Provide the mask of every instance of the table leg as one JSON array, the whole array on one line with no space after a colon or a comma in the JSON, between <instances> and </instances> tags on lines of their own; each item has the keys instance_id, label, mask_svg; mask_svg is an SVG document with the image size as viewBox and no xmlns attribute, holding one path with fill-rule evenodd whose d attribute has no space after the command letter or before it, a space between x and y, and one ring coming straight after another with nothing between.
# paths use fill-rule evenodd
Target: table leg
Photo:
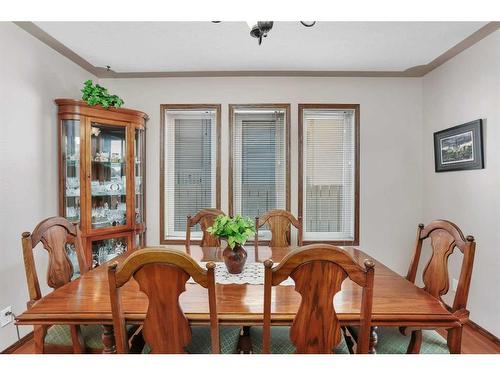
<instances>
[{"instance_id":1,"label":"table leg","mask_svg":"<svg viewBox=\"0 0 500 375\"><path fill-rule=\"evenodd\" d=\"M44 354L45 352L45 347L44 342L48 327L47 326L35 325L34 328L34 338L35 354Z\"/></svg>"},{"instance_id":2,"label":"table leg","mask_svg":"<svg viewBox=\"0 0 500 375\"><path fill-rule=\"evenodd\" d=\"M102 336L103 346L104 344L103 354L116 354L116 345L115 341L113 325L103 325L103 329L104 329Z\"/></svg>"},{"instance_id":3,"label":"table leg","mask_svg":"<svg viewBox=\"0 0 500 375\"><path fill-rule=\"evenodd\" d=\"M461 354L461 350L462 330L462 326L458 327L454 328L448 329L447 342L449 350L451 354Z\"/></svg>"},{"instance_id":4,"label":"table leg","mask_svg":"<svg viewBox=\"0 0 500 375\"><path fill-rule=\"evenodd\" d=\"M376 354L376 345L378 341L378 337L377 332L378 327L376 326L372 326L370 330L370 335L369 350L369 354Z\"/></svg>"},{"instance_id":5,"label":"table leg","mask_svg":"<svg viewBox=\"0 0 500 375\"><path fill-rule=\"evenodd\" d=\"M237 353L242 354L251 354L252 352L252 345L250 335L250 326L243 326L241 332L238 343L237 352Z\"/></svg>"},{"instance_id":6,"label":"table leg","mask_svg":"<svg viewBox=\"0 0 500 375\"><path fill-rule=\"evenodd\" d=\"M416 331L412 331L411 333L411 337L409 345L407 349L407 354L419 354L420 352L422 341L422 333L421 329Z\"/></svg>"}]
</instances>

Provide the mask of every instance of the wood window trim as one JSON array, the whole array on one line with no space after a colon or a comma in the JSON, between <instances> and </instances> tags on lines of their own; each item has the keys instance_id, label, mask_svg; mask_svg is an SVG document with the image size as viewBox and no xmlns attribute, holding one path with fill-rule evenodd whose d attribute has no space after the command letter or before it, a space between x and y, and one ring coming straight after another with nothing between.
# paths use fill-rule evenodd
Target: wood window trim
<instances>
[{"instance_id":1,"label":"wood window trim","mask_svg":"<svg viewBox=\"0 0 500 375\"><path fill-rule=\"evenodd\" d=\"M291 206L291 197L290 192L291 188L290 171L291 173L290 160L290 155L291 137L290 132L291 128L290 121L291 115L290 110L292 106L288 103L267 103L263 104L229 104L229 109L228 114L229 118L228 122L229 126L229 153L228 186L228 207L229 215L233 216L234 212L233 201L233 139L233 126L234 128L233 119L235 110L242 109L258 109L262 108L267 109L284 109L286 113L285 118L285 133L286 131L285 144L286 173L285 180L285 200L286 210L290 212Z\"/></svg>"},{"instance_id":2,"label":"wood window trim","mask_svg":"<svg viewBox=\"0 0 500 375\"><path fill-rule=\"evenodd\" d=\"M303 148L303 116L304 110L311 109L351 109L355 111L355 179L354 183L355 187L354 230L354 240L350 241L326 240L303 240L304 245L318 242L344 246L355 246L359 245L360 213L360 104L299 104L298 107L298 216L303 218L303 207L304 203L303 198L303 179L304 175L303 156L304 151Z\"/></svg>"},{"instance_id":3,"label":"wood window trim","mask_svg":"<svg viewBox=\"0 0 500 375\"><path fill-rule=\"evenodd\" d=\"M208 109L216 111L216 195L216 208L220 210L221 204L221 104L161 104L160 107L160 213L160 244L185 244L185 239L165 239L165 216L166 212L165 207L165 180L166 170L165 163L166 159L165 154L166 150L165 146L166 114L166 110L191 110ZM200 241L192 240L191 242L195 244Z\"/></svg>"}]
</instances>

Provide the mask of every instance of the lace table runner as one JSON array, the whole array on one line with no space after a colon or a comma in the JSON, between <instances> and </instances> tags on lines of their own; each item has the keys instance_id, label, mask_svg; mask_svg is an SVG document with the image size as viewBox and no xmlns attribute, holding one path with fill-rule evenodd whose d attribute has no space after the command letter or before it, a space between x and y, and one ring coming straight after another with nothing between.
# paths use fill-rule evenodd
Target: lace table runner
<instances>
[{"instance_id":1,"label":"lace table runner","mask_svg":"<svg viewBox=\"0 0 500 375\"><path fill-rule=\"evenodd\" d=\"M246 264L241 274L230 274L223 262L216 262L215 275L215 280L217 284L239 284L264 285L264 267L263 263L248 263ZM294 282L290 277L279 284L285 286L294 285ZM200 266L205 269L206 262L199 262ZM191 277L187 283L196 283Z\"/></svg>"}]
</instances>

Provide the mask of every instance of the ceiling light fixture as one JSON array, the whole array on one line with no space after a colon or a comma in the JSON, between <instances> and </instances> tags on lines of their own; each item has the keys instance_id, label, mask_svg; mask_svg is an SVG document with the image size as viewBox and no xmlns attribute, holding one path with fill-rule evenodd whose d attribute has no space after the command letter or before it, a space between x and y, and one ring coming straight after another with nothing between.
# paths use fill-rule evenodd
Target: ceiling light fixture
<instances>
[{"instance_id":1,"label":"ceiling light fixture","mask_svg":"<svg viewBox=\"0 0 500 375\"><path fill-rule=\"evenodd\" d=\"M311 27L315 25L316 21L300 21L301 24L306 27Z\"/></svg>"},{"instance_id":2,"label":"ceiling light fixture","mask_svg":"<svg viewBox=\"0 0 500 375\"><path fill-rule=\"evenodd\" d=\"M273 25L273 21L258 21L256 25L251 28L250 35L253 37L258 39L259 46L260 45L261 45L263 37L267 37L268 32L272 29Z\"/></svg>"},{"instance_id":3,"label":"ceiling light fixture","mask_svg":"<svg viewBox=\"0 0 500 375\"><path fill-rule=\"evenodd\" d=\"M266 37L273 27L274 21L246 21L250 29L250 35L253 37L258 39L258 44L261 45L262 43L262 39ZM317 21L299 21L302 25L309 28L315 25ZM214 23L219 23L222 21L211 21Z\"/></svg>"}]
</instances>

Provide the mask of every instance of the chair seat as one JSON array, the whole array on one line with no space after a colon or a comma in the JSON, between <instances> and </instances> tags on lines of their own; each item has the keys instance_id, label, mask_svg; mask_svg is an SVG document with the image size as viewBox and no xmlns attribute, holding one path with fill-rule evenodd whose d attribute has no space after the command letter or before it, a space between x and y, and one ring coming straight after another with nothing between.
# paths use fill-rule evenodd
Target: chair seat
<instances>
[{"instance_id":1,"label":"chair seat","mask_svg":"<svg viewBox=\"0 0 500 375\"><path fill-rule=\"evenodd\" d=\"M406 354L408 346L410 342L410 335L406 336L401 334L398 328L394 327L379 327L377 331L378 333L378 342L376 346L376 352L379 354ZM447 344L447 340L434 330L422 330L422 343L420 353L425 354L449 354L449 350Z\"/></svg>"},{"instance_id":2,"label":"chair seat","mask_svg":"<svg viewBox=\"0 0 500 375\"><path fill-rule=\"evenodd\" d=\"M212 354L211 345L211 340L210 327L191 327L192 336L191 337L191 341L186 348L186 351L191 354ZM219 327L220 337L220 352L223 354L232 354L236 352L240 334L240 327ZM142 354L151 354L151 349L148 344L145 344Z\"/></svg>"},{"instance_id":3,"label":"chair seat","mask_svg":"<svg viewBox=\"0 0 500 375\"><path fill-rule=\"evenodd\" d=\"M52 325L47 331L45 338L45 343L49 344L65 346L72 346L72 340L70 326L68 325ZM93 349L103 349L102 336L103 330L101 326L97 325L80 325L82 336L86 347Z\"/></svg>"},{"instance_id":4,"label":"chair seat","mask_svg":"<svg viewBox=\"0 0 500 375\"><path fill-rule=\"evenodd\" d=\"M284 327L279 326L275 327L271 327L271 339L270 350L271 354L293 354L296 350L290 339L290 327ZM253 352L257 354L262 354L263 327L251 327L250 332L250 337L252 342ZM332 351L336 354L349 354L349 352L343 335L340 344Z\"/></svg>"}]
</instances>

